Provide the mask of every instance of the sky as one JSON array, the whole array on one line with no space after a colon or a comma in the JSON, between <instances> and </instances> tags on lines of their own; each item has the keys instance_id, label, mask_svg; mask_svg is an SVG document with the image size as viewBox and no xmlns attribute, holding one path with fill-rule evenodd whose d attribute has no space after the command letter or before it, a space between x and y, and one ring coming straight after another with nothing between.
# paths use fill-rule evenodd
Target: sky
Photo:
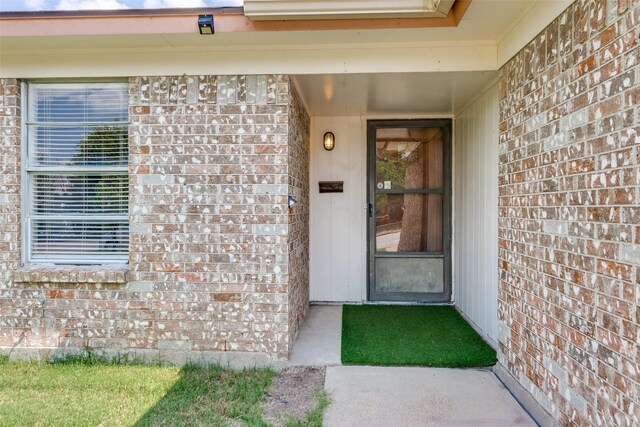
<instances>
[{"instance_id":1,"label":"sky","mask_svg":"<svg viewBox=\"0 0 640 427\"><path fill-rule=\"evenodd\" d=\"M0 0L0 11L27 11L50 10L79 10L102 9L123 9L132 8L136 9L151 8L197 7L242 6L242 0Z\"/></svg>"}]
</instances>

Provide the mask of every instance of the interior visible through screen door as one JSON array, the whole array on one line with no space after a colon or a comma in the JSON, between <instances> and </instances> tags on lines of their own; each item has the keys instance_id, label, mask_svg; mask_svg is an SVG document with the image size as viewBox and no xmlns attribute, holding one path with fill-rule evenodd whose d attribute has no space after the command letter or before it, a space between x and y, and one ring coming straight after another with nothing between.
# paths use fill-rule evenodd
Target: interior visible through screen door
<instances>
[{"instance_id":1,"label":"interior visible through screen door","mask_svg":"<svg viewBox=\"0 0 640 427\"><path fill-rule=\"evenodd\" d=\"M383 301L441 302L450 300L450 221L451 197L450 172L451 120L411 120L368 121L369 205L368 247L369 255L369 299Z\"/></svg>"}]
</instances>

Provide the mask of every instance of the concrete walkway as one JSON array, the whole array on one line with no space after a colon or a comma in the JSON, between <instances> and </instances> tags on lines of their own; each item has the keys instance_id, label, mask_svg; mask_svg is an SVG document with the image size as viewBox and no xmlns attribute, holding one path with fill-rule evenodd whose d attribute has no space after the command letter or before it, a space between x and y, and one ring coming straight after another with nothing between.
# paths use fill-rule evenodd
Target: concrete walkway
<instances>
[{"instance_id":1,"label":"concrete walkway","mask_svg":"<svg viewBox=\"0 0 640 427\"><path fill-rule=\"evenodd\" d=\"M342 318L342 305L325 305L323 306L311 306L299 333L296 341L293 347L289 360L289 365L298 366L326 366L339 365L341 362L341 340Z\"/></svg>"},{"instance_id":2,"label":"concrete walkway","mask_svg":"<svg viewBox=\"0 0 640 427\"><path fill-rule=\"evenodd\" d=\"M387 426L394 427L417 426L536 426L534 422L490 370L395 367L340 366L342 306L312 306L302 327L293 348L288 365L299 366L326 366L325 389L329 392L332 403L325 412L323 424L328 427L368 427Z\"/></svg>"},{"instance_id":3,"label":"concrete walkway","mask_svg":"<svg viewBox=\"0 0 640 427\"><path fill-rule=\"evenodd\" d=\"M533 426L537 425L520 406L493 373L487 370L353 366L327 367L325 388L330 394L332 403L325 412L323 425L327 427L388 426L392 427L427 426Z\"/></svg>"}]
</instances>

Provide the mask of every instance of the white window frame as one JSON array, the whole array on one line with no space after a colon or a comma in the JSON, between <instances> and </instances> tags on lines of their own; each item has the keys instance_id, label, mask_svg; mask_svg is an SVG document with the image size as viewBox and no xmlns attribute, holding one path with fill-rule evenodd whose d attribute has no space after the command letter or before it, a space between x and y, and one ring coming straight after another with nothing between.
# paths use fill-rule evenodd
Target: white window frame
<instances>
[{"instance_id":1,"label":"white window frame","mask_svg":"<svg viewBox=\"0 0 640 427\"><path fill-rule=\"evenodd\" d=\"M112 173L116 175L129 175L129 166L72 167L56 166L31 166L29 158L31 152L33 152L32 139L29 134L29 125L42 124L46 125L51 123L30 121L29 112L29 89L30 85L59 87L65 85L76 88L90 87L99 84L103 87L127 87L127 82L120 80L55 80L51 81L31 80L21 82L21 142L21 150L22 210L22 259L25 264L52 265L88 265L127 264L130 250L130 239L129 243L129 249L125 255L107 255L98 258L86 257L77 258L58 256L32 258L32 221L34 217L32 210L33 206L33 174L38 173L45 173L80 174L89 172L106 173ZM106 216L93 215L89 219L98 220L108 220L121 219L116 216ZM76 125L81 126L103 122L65 122L64 125ZM35 215L39 219L47 219L47 216ZM127 212L127 222L130 223L129 212ZM85 219L79 215L78 219Z\"/></svg>"}]
</instances>

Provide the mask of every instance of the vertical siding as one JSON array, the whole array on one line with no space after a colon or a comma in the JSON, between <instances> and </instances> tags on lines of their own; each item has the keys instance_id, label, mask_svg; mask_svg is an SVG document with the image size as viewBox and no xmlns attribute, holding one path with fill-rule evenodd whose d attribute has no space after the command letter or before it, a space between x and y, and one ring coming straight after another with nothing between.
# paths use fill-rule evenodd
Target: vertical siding
<instances>
[{"instance_id":1,"label":"vertical siding","mask_svg":"<svg viewBox=\"0 0 640 427\"><path fill-rule=\"evenodd\" d=\"M362 132L362 119L358 117L313 117L311 127L310 202L310 297L312 301L358 302L365 299L366 286L366 142ZM318 181L344 181L344 193L319 194ZM332 131L336 137L336 145L333 151L327 153L322 146L322 136L327 131Z\"/></svg>"},{"instance_id":2,"label":"vertical siding","mask_svg":"<svg viewBox=\"0 0 640 427\"><path fill-rule=\"evenodd\" d=\"M497 342L497 315L498 269L497 261L498 187L498 84L490 88L456 117L454 145L454 263L453 270L455 304L482 330L493 340Z\"/></svg>"}]
</instances>

